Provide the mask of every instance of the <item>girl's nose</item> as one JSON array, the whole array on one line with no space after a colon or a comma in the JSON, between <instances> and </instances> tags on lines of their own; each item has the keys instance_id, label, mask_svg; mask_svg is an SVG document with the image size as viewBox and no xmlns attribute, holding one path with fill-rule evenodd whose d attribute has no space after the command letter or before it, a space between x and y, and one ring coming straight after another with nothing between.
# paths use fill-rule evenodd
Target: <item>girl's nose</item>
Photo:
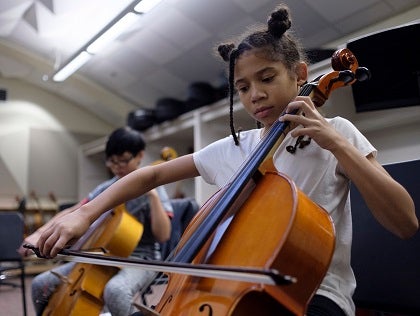
<instances>
[{"instance_id":1,"label":"girl's nose","mask_svg":"<svg viewBox=\"0 0 420 316\"><path fill-rule=\"evenodd\" d=\"M257 86L253 86L251 89L251 100L252 102L256 102L266 97L266 95L264 91L258 87Z\"/></svg>"}]
</instances>

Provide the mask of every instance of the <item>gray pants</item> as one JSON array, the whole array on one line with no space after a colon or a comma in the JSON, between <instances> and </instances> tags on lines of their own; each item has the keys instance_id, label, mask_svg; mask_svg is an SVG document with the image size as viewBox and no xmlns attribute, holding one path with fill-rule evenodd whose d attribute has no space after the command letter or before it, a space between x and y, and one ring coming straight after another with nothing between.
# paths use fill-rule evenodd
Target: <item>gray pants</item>
<instances>
[{"instance_id":1,"label":"gray pants","mask_svg":"<svg viewBox=\"0 0 420 316\"><path fill-rule=\"evenodd\" d=\"M105 309L110 312L112 316L127 316L137 311L132 305L134 295L152 279L155 273L135 268L121 268L119 272L110 279L106 285L104 291L104 295ZM61 283L60 279L49 271L46 271L33 278L32 285L32 298L36 313L40 316L47 305L50 297L56 288ZM66 263L52 270L63 276L68 275L76 263Z\"/></svg>"}]
</instances>

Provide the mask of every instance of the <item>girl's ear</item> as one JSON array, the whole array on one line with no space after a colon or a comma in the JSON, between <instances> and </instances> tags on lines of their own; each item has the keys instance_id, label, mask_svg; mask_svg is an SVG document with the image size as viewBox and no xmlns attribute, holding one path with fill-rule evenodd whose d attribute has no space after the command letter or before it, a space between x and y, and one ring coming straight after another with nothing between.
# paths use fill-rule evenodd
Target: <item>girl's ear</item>
<instances>
[{"instance_id":1,"label":"girl's ear","mask_svg":"<svg viewBox=\"0 0 420 316\"><path fill-rule=\"evenodd\" d=\"M299 86L301 86L307 81L308 75L308 68L306 63L304 62L300 62L296 65L295 72L297 76L297 82Z\"/></svg>"}]
</instances>

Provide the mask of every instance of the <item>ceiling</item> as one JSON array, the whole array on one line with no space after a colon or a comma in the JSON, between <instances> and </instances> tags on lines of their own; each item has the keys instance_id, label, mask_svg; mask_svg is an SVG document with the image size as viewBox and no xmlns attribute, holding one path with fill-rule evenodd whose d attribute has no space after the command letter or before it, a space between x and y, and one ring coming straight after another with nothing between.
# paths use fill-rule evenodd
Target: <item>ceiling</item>
<instances>
[{"instance_id":1,"label":"ceiling","mask_svg":"<svg viewBox=\"0 0 420 316\"><path fill-rule=\"evenodd\" d=\"M132 0L0 0L0 77L22 79L70 99L91 111L104 120L116 126L123 124L129 111L138 108L154 108L157 100L165 96L185 100L188 96L188 87L192 82L205 81L216 87L222 83L224 65L213 54L214 46L227 38L240 34L247 26L266 21L267 16L279 2L271 0L164 0L150 12L139 17L137 22L64 82L56 83L45 79L94 36L111 20L131 4ZM348 1L326 0L285 0L292 10L293 28L307 49L320 48L360 29L420 5L420 0L356 0Z\"/></svg>"}]
</instances>

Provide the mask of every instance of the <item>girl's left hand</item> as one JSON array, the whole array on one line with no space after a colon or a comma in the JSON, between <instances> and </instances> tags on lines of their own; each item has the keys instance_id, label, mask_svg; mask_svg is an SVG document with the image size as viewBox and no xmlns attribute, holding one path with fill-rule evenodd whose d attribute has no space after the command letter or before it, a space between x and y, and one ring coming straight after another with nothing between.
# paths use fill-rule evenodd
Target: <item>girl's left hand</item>
<instances>
[{"instance_id":1,"label":"girl's left hand","mask_svg":"<svg viewBox=\"0 0 420 316\"><path fill-rule=\"evenodd\" d=\"M289 121L293 126L302 125L304 128L294 129L291 132L291 137L297 137L303 135L307 136L314 140L321 148L332 151L336 146L338 142L342 137L327 121L318 111L309 96L298 96L288 104L285 112L290 113L297 109L297 114L284 114L278 119L281 121Z\"/></svg>"}]
</instances>

